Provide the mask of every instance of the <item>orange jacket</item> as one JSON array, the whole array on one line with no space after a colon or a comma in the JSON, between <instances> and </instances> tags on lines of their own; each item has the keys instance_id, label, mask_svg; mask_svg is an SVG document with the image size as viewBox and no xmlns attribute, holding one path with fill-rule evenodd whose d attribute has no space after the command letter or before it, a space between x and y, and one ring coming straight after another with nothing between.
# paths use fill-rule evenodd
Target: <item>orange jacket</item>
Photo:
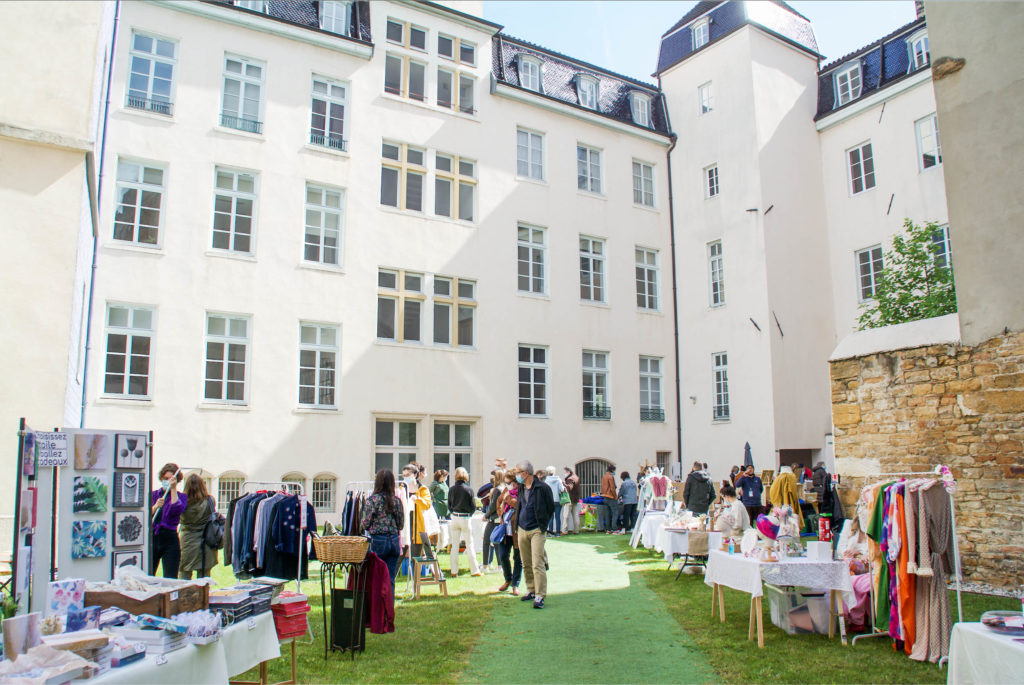
<instances>
[{"instance_id":1,"label":"orange jacket","mask_svg":"<svg viewBox=\"0 0 1024 685\"><path fill-rule=\"evenodd\" d=\"M617 493L614 473L606 472L602 478L601 489L601 496L606 498L617 499Z\"/></svg>"}]
</instances>

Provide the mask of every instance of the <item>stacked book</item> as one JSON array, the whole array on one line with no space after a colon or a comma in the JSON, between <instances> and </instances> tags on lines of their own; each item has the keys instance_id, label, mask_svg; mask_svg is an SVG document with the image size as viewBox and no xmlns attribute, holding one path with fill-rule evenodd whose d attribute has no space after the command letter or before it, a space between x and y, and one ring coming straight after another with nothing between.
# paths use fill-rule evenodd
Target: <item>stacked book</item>
<instances>
[{"instance_id":1,"label":"stacked book","mask_svg":"<svg viewBox=\"0 0 1024 685\"><path fill-rule=\"evenodd\" d=\"M116 633L122 636L128 641L140 643L145 646L145 652L149 654L162 655L182 648L188 645L185 634L181 632L176 632L154 627L120 627L114 629Z\"/></svg>"},{"instance_id":2,"label":"stacked book","mask_svg":"<svg viewBox=\"0 0 1024 685\"><path fill-rule=\"evenodd\" d=\"M248 591L231 587L210 591L209 609L221 614L224 626L230 626L243 620L251 615L252 607L252 600Z\"/></svg>"},{"instance_id":3,"label":"stacked book","mask_svg":"<svg viewBox=\"0 0 1024 685\"><path fill-rule=\"evenodd\" d=\"M274 599L271 609L273 613L276 629L279 639L285 639L299 637L305 634L308 629L307 613L311 610L306 595L290 591L283 591Z\"/></svg>"},{"instance_id":4,"label":"stacked book","mask_svg":"<svg viewBox=\"0 0 1024 685\"><path fill-rule=\"evenodd\" d=\"M272 598L274 594L274 587L270 585L254 583L252 584L241 584L228 589L233 589L248 592L251 602L251 615L254 616L270 611Z\"/></svg>"}]
</instances>

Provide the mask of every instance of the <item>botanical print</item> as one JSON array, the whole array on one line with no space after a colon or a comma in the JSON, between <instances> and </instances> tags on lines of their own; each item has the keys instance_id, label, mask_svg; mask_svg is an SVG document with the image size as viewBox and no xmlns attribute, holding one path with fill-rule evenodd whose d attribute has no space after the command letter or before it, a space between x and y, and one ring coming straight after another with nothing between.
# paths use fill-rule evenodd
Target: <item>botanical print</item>
<instances>
[{"instance_id":1,"label":"botanical print","mask_svg":"<svg viewBox=\"0 0 1024 685\"><path fill-rule=\"evenodd\" d=\"M141 513L136 512L117 512L114 516L114 528L113 547L120 547L138 545L143 542L143 534L144 526Z\"/></svg>"},{"instance_id":2,"label":"botanical print","mask_svg":"<svg viewBox=\"0 0 1024 685\"><path fill-rule=\"evenodd\" d=\"M147 448L147 434L116 434L116 452L115 467L120 468L141 469L145 468Z\"/></svg>"},{"instance_id":3,"label":"botanical print","mask_svg":"<svg viewBox=\"0 0 1024 685\"><path fill-rule=\"evenodd\" d=\"M101 610L100 606L91 606L80 609L69 609L67 614L66 627L65 632L74 632L87 629L99 629L99 625Z\"/></svg>"},{"instance_id":4,"label":"botanical print","mask_svg":"<svg viewBox=\"0 0 1024 685\"><path fill-rule=\"evenodd\" d=\"M133 551L115 551L113 554L113 569L112 576L116 577L117 570L123 567L128 567L133 566L143 570L143 550L135 550Z\"/></svg>"},{"instance_id":5,"label":"botanical print","mask_svg":"<svg viewBox=\"0 0 1024 685\"><path fill-rule=\"evenodd\" d=\"M107 520L92 520L90 521L73 521L72 526L72 559L97 558L106 556L106 550Z\"/></svg>"},{"instance_id":6,"label":"botanical print","mask_svg":"<svg viewBox=\"0 0 1024 685\"><path fill-rule=\"evenodd\" d=\"M73 480L73 513L89 512L100 513L107 511L108 491L108 485L101 478L93 476L75 476Z\"/></svg>"},{"instance_id":7,"label":"botanical print","mask_svg":"<svg viewBox=\"0 0 1024 685\"><path fill-rule=\"evenodd\" d=\"M58 614L64 614L71 608L80 609L84 608L85 579L63 579L63 580L49 582L45 612L47 616Z\"/></svg>"},{"instance_id":8,"label":"botanical print","mask_svg":"<svg viewBox=\"0 0 1024 685\"><path fill-rule=\"evenodd\" d=\"M113 507L118 508L138 508L143 507L142 474L134 472L125 472L115 471L114 475L113 496Z\"/></svg>"},{"instance_id":9,"label":"botanical print","mask_svg":"<svg viewBox=\"0 0 1024 685\"><path fill-rule=\"evenodd\" d=\"M110 436L102 434L93 434L83 433L74 435L74 469L79 470L107 470L110 466L112 448Z\"/></svg>"}]
</instances>

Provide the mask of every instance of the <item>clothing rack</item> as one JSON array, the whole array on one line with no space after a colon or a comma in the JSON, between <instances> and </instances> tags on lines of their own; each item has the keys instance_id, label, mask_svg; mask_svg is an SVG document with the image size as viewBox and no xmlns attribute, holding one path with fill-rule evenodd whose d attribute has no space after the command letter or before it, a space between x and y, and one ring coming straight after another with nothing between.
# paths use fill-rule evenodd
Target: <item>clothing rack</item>
<instances>
[{"instance_id":1,"label":"clothing rack","mask_svg":"<svg viewBox=\"0 0 1024 685\"><path fill-rule=\"evenodd\" d=\"M949 498L951 521L951 535L953 547L954 565L954 576L956 583L956 590L958 613L958 622L963 622L961 590L962 575L953 494L946 491ZM870 564L872 580L870 587L870 610L871 632L854 636L851 641L851 646L855 644L858 639L890 635L887 631L878 631L875 626L876 596L874 580L874 564ZM883 479L913 477L937 477L941 482L943 465L938 465L931 470L925 471L910 471L881 473L870 476ZM938 663L940 667L948 660L948 656L940 659Z\"/></svg>"},{"instance_id":2,"label":"clothing rack","mask_svg":"<svg viewBox=\"0 0 1024 685\"><path fill-rule=\"evenodd\" d=\"M302 482L290 481L244 481L241 486L241 491L245 492L247 486L253 485L260 486L271 486L275 489L279 489L289 494L294 490L300 497L304 497L304 485ZM296 573L296 592L301 593L301 567L302 552L300 543ZM305 516L305 507L300 507L300 516ZM302 534L302 530L300 530L300 537Z\"/></svg>"}]
</instances>

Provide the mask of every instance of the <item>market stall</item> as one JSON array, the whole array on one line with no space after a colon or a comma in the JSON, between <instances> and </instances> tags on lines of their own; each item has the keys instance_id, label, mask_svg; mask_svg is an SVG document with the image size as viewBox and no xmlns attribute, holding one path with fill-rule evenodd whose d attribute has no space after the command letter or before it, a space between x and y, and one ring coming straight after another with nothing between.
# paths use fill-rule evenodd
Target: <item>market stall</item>
<instances>
[{"instance_id":1,"label":"market stall","mask_svg":"<svg viewBox=\"0 0 1024 685\"><path fill-rule=\"evenodd\" d=\"M1024 643L1020 642L1024 629L1005 631L994 629L981 623L958 623L953 626L949 654L947 681L950 685L1009 685L1021 682L1024 674Z\"/></svg>"}]
</instances>

